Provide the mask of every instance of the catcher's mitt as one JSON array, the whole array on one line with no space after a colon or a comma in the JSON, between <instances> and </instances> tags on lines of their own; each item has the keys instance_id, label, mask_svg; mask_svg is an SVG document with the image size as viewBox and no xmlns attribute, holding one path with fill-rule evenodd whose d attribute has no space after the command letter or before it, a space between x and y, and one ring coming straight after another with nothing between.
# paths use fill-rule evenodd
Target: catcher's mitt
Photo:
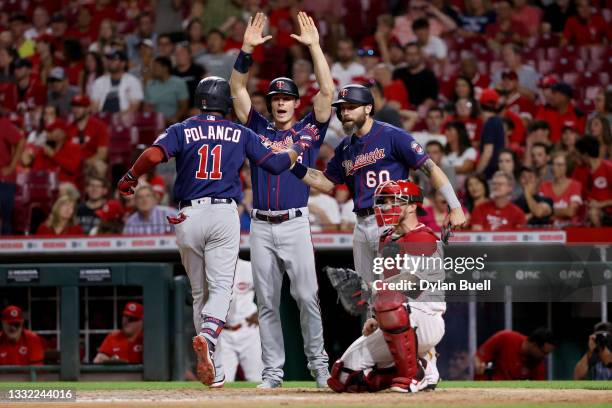
<instances>
[{"instance_id":1,"label":"catcher's mitt","mask_svg":"<svg viewBox=\"0 0 612 408\"><path fill-rule=\"evenodd\" d=\"M368 302L370 298L370 289L360 276L353 270L346 268L335 268L327 266L323 270L328 276L332 285L337 292L340 300L343 306L348 313L355 316L359 316L368 311Z\"/></svg>"}]
</instances>

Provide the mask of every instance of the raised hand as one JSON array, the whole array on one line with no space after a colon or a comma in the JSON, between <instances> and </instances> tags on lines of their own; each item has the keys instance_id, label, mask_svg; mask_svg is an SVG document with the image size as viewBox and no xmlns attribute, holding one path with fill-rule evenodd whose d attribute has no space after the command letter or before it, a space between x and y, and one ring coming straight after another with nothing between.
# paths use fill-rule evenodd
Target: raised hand
<instances>
[{"instance_id":1,"label":"raised hand","mask_svg":"<svg viewBox=\"0 0 612 408\"><path fill-rule=\"evenodd\" d=\"M291 37L295 39L301 43L307 46L311 46L315 44L319 44L319 34L315 24L312 18L308 16L305 12L299 12L297 16L299 26L300 30L300 35L295 34L291 34Z\"/></svg>"},{"instance_id":2,"label":"raised hand","mask_svg":"<svg viewBox=\"0 0 612 408\"><path fill-rule=\"evenodd\" d=\"M273 37L270 35L264 37L263 32L266 20L266 17L264 13L258 13L253 17L249 18L249 21L246 28L243 40L243 46L242 48L244 52L251 53L255 47L267 41Z\"/></svg>"}]
</instances>

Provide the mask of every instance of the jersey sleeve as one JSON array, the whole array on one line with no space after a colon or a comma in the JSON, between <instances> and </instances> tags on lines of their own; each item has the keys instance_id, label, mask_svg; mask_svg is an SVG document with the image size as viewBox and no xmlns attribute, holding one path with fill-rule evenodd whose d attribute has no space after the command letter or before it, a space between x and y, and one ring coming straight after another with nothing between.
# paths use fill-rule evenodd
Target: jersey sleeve
<instances>
[{"instance_id":1,"label":"jersey sleeve","mask_svg":"<svg viewBox=\"0 0 612 408\"><path fill-rule=\"evenodd\" d=\"M300 122L303 126L299 127L300 129L307 124L312 124L316 126L319 132L320 137L313 143L313 148L319 148L322 144L331 119L331 114L329 119L325 122L318 122L313 112L311 110Z\"/></svg>"},{"instance_id":2,"label":"jersey sleeve","mask_svg":"<svg viewBox=\"0 0 612 408\"><path fill-rule=\"evenodd\" d=\"M178 154L181 148L181 142L179 138L179 134L178 130L176 126L171 126L164 132L160 134L154 142L152 146L158 146L163 150L166 161Z\"/></svg>"},{"instance_id":3,"label":"jersey sleeve","mask_svg":"<svg viewBox=\"0 0 612 408\"><path fill-rule=\"evenodd\" d=\"M323 174L331 181L335 184L341 184L345 183L344 173L342 166L342 154L341 154L344 144L341 143L335 150L335 154L329 161Z\"/></svg>"},{"instance_id":4,"label":"jersey sleeve","mask_svg":"<svg viewBox=\"0 0 612 408\"><path fill-rule=\"evenodd\" d=\"M246 138L245 145L245 154L256 166L260 166L274 175L279 174L283 171L288 169L291 163L288 153L281 153L275 154L270 148L256 133L249 129L245 129L245 134Z\"/></svg>"},{"instance_id":5,"label":"jersey sleeve","mask_svg":"<svg viewBox=\"0 0 612 408\"><path fill-rule=\"evenodd\" d=\"M259 113L251 106L247 120L244 125L248 128L257 133L262 133L267 128L270 123L268 120Z\"/></svg>"},{"instance_id":6,"label":"jersey sleeve","mask_svg":"<svg viewBox=\"0 0 612 408\"><path fill-rule=\"evenodd\" d=\"M422 146L408 133L398 129L393 131L393 135L391 140L392 146L392 151L394 156L407 167L411 169L419 169L429 157Z\"/></svg>"}]
</instances>

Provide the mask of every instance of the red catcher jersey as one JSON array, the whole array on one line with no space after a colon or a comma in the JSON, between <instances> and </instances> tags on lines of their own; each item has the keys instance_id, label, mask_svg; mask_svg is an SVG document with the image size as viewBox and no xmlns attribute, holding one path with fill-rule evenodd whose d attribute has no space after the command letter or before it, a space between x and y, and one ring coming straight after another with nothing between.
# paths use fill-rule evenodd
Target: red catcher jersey
<instances>
[{"instance_id":1,"label":"red catcher jersey","mask_svg":"<svg viewBox=\"0 0 612 408\"><path fill-rule=\"evenodd\" d=\"M42 365L44 356L44 349L41 338L35 333L24 328L20 339L16 342L11 342L4 333L0 333L0 365L18 365L22 366L29 365Z\"/></svg>"}]
</instances>

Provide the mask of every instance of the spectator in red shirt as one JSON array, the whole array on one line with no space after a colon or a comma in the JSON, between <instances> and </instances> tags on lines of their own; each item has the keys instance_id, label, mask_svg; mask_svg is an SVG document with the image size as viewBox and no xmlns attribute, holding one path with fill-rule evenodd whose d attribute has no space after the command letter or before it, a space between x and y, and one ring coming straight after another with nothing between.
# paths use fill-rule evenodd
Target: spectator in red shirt
<instances>
[{"instance_id":1,"label":"spectator in red shirt","mask_svg":"<svg viewBox=\"0 0 612 408\"><path fill-rule=\"evenodd\" d=\"M553 203L553 223L556 227L561 228L570 225L575 225L579 224L579 210L583 203L581 195L582 185L577 181L568 177L572 174L573 167L573 163L570 162L568 153L564 151L557 151L552 154L552 168L554 177L552 181L543 181L540 186L539 193L544 196L552 199Z\"/></svg>"},{"instance_id":2,"label":"spectator in red shirt","mask_svg":"<svg viewBox=\"0 0 612 408\"><path fill-rule=\"evenodd\" d=\"M97 31L95 34L92 28L92 11L89 7L81 6L78 11L76 22L66 33L66 37L78 40L84 49L87 49L95 40L97 36Z\"/></svg>"},{"instance_id":3,"label":"spectator in red shirt","mask_svg":"<svg viewBox=\"0 0 612 408\"><path fill-rule=\"evenodd\" d=\"M588 169L582 177L581 181L583 187L586 191L585 197L587 201L589 220L594 227L608 226L612 225L612 162L599 157L599 153L600 147L599 142L594 136L585 136L576 143L576 147Z\"/></svg>"},{"instance_id":4,"label":"spectator in red shirt","mask_svg":"<svg viewBox=\"0 0 612 408\"><path fill-rule=\"evenodd\" d=\"M491 201L486 202L477 206L473 209L471 222L473 230L490 230L494 231L520 229L526 222L526 218L524 213L519 207L512 203L511 196L514 186L515 180L512 175L498 170L493 176L491 182Z\"/></svg>"},{"instance_id":5,"label":"spectator in red shirt","mask_svg":"<svg viewBox=\"0 0 612 408\"><path fill-rule=\"evenodd\" d=\"M37 77L32 75L32 63L26 59L20 59L14 62L14 71L15 83L13 84L14 90L11 94L17 98L13 100L13 104L8 104L5 99L5 105L9 110L14 111L26 112L26 111L42 107L46 104L47 94L47 88L40 82Z\"/></svg>"},{"instance_id":6,"label":"spectator in red shirt","mask_svg":"<svg viewBox=\"0 0 612 408\"><path fill-rule=\"evenodd\" d=\"M498 92L503 96L503 99L506 109L511 111L517 115L527 112L533 117L536 113L536 107L532 100L521 94L519 90L518 76L514 70L504 70L501 77L502 79L500 83Z\"/></svg>"},{"instance_id":7,"label":"spectator in red shirt","mask_svg":"<svg viewBox=\"0 0 612 408\"><path fill-rule=\"evenodd\" d=\"M31 153L24 154L23 163L26 166L30 166L34 170L58 171L59 182L71 182L76 186L80 185L78 177L80 173L81 163L81 150L79 146L74 144L68 139L69 129L68 125L59 118L56 121L46 126L47 138L46 143L38 147Z\"/></svg>"},{"instance_id":8,"label":"spectator in red shirt","mask_svg":"<svg viewBox=\"0 0 612 408\"><path fill-rule=\"evenodd\" d=\"M69 235L82 235L83 231L76 218L76 203L69 195L63 195L57 199L52 208L51 213L46 221L37 228L36 235L52 236Z\"/></svg>"},{"instance_id":9,"label":"spectator in red shirt","mask_svg":"<svg viewBox=\"0 0 612 408\"><path fill-rule=\"evenodd\" d=\"M513 20L513 8L510 0L498 0L495 5L497 17L495 23L487 25L485 31L485 37L490 48L497 51L501 50L502 45L509 43L513 43L521 46L525 44L530 35L529 30L522 22Z\"/></svg>"},{"instance_id":10,"label":"spectator in red shirt","mask_svg":"<svg viewBox=\"0 0 612 408\"><path fill-rule=\"evenodd\" d=\"M374 80L381 84L384 90L384 96L390 106L397 110L405 110L410 108L409 97L403 81L399 80L393 80L393 70L390 65L383 63L378 63L373 71L373 76Z\"/></svg>"},{"instance_id":11,"label":"spectator in red shirt","mask_svg":"<svg viewBox=\"0 0 612 408\"><path fill-rule=\"evenodd\" d=\"M122 328L109 333L98 350L98 354L94 358L94 364L113 363L120 362L132 364L142 364L143 334L143 322L144 310L142 304L135 302L128 302L125 306L122 315Z\"/></svg>"},{"instance_id":12,"label":"spectator in red shirt","mask_svg":"<svg viewBox=\"0 0 612 408\"><path fill-rule=\"evenodd\" d=\"M545 328L538 328L528 336L509 330L497 332L480 346L474 358L475 380L546 380L544 358L555 349L556 342L551 331Z\"/></svg>"},{"instance_id":13,"label":"spectator in red shirt","mask_svg":"<svg viewBox=\"0 0 612 408\"><path fill-rule=\"evenodd\" d=\"M585 115L572 104L571 100L573 93L572 87L568 84L563 82L555 83L551 88L551 109L546 109L542 106L536 115L536 119L544 120L550 125L550 140L554 143L558 142L561 138L562 128L565 126L571 126L577 129L578 132L583 133L585 126Z\"/></svg>"},{"instance_id":14,"label":"spectator in red shirt","mask_svg":"<svg viewBox=\"0 0 612 408\"><path fill-rule=\"evenodd\" d=\"M107 161L109 138L108 125L104 122L92 116L90 109L91 102L86 95L77 95L73 97L71 102L74 119L73 126L70 130L71 142L80 147L84 166L85 174L96 175L103 178L106 174L108 165Z\"/></svg>"},{"instance_id":15,"label":"spectator in red shirt","mask_svg":"<svg viewBox=\"0 0 612 408\"><path fill-rule=\"evenodd\" d=\"M566 21L561 42L561 46L571 45L580 46L605 43L610 40L607 24L603 18L601 13L597 13L593 14L590 0L577 0L576 5L577 15L569 17Z\"/></svg>"},{"instance_id":16,"label":"spectator in red shirt","mask_svg":"<svg viewBox=\"0 0 612 408\"><path fill-rule=\"evenodd\" d=\"M17 365L21 366L34 365L42 365L44 357L44 348L41 338L35 333L24 328L24 319L22 309L17 306L11 305L5 308L2 313L2 331L0 334L0 365Z\"/></svg>"},{"instance_id":17,"label":"spectator in red shirt","mask_svg":"<svg viewBox=\"0 0 612 408\"><path fill-rule=\"evenodd\" d=\"M15 181L16 175L15 170L18 162L21 157L25 144L25 139L21 131L11 123L9 119L5 117L0 117L0 148L0 213L1 235L9 235L12 231L12 217L16 187Z\"/></svg>"}]
</instances>

